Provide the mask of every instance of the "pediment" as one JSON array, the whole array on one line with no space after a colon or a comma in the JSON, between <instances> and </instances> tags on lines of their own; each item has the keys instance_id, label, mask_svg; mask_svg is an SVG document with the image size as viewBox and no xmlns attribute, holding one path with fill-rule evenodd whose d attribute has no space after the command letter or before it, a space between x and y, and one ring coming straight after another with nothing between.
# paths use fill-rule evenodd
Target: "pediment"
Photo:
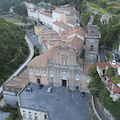
<instances>
[{"instance_id":1,"label":"pediment","mask_svg":"<svg viewBox=\"0 0 120 120\"><path fill-rule=\"evenodd\" d=\"M61 56L67 58L68 56L66 54L62 54Z\"/></svg>"}]
</instances>

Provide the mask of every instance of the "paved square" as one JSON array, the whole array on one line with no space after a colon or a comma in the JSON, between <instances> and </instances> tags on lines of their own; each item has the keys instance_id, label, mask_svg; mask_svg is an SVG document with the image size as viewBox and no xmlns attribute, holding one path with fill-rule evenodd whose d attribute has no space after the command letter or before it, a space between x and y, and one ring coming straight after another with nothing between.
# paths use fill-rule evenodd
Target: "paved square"
<instances>
[{"instance_id":1,"label":"paved square","mask_svg":"<svg viewBox=\"0 0 120 120\"><path fill-rule=\"evenodd\" d=\"M28 107L31 108L35 108L44 109L48 111L49 119L52 120L91 120L89 110L89 106L90 94L88 93L86 93L85 97L81 97L81 95L80 91L76 90L75 91L69 90L65 87L58 87L60 88L53 87L53 89L51 93L47 93L47 90L48 86L43 86L43 88L42 89L38 89L38 87L39 85L35 83L31 83L28 87L30 87L34 90L32 92L28 92L24 90L19 94L20 102L20 106Z\"/></svg>"}]
</instances>

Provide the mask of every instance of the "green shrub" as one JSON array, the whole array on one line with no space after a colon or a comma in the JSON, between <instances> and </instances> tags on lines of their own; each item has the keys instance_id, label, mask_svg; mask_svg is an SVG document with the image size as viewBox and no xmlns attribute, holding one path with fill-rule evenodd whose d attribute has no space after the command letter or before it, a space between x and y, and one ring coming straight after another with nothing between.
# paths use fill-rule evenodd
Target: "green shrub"
<instances>
[{"instance_id":1,"label":"green shrub","mask_svg":"<svg viewBox=\"0 0 120 120\"><path fill-rule=\"evenodd\" d=\"M114 72L115 69L112 67L108 68L105 72L109 74L115 73Z\"/></svg>"},{"instance_id":2,"label":"green shrub","mask_svg":"<svg viewBox=\"0 0 120 120\"><path fill-rule=\"evenodd\" d=\"M7 105L3 106L2 110L5 112L10 112L11 111L11 107L8 103Z\"/></svg>"},{"instance_id":3,"label":"green shrub","mask_svg":"<svg viewBox=\"0 0 120 120\"><path fill-rule=\"evenodd\" d=\"M106 51L104 52L108 60L108 61L112 61L113 57L111 54Z\"/></svg>"}]
</instances>

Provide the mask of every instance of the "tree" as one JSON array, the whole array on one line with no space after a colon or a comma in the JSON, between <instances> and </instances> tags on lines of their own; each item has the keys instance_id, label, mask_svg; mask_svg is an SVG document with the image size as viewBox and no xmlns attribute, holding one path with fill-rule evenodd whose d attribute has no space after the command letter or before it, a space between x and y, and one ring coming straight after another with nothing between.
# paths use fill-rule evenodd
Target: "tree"
<instances>
[{"instance_id":1,"label":"tree","mask_svg":"<svg viewBox=\"0 0 120 120\"><path fill-rule=\"evenodd\" d=\"M21 22L26 23L28 22L28 20L24 14L21 19Z\"/></svg>"},{"instance_id":2,"label":"tree","mask_svg":"<svg viewBox=\"0 0 120 120\"><path fill-rule=\"evenodd\" d=\"M27 16L27 11L26 6L23 2L22 4L19 5L19 4L15 6L13 10L14 10L14 12L18 13L18 14Z\"/></svg>"},{"instance_id":3,"label":"tree","mask_svg":"<svg viewBox=\"0 0 120 120\"><path fill-rule=\"evenodd\" d=\"M88 71L88 73L90 76L92 80L91 81L89 85L90 93L94 96L99 97L100 91L101 91L101 87L100 84L102 84L101 79L98 74L96 68L96 64L92 64L94 65L91 65Z\"/></svg>"}]
</instances>

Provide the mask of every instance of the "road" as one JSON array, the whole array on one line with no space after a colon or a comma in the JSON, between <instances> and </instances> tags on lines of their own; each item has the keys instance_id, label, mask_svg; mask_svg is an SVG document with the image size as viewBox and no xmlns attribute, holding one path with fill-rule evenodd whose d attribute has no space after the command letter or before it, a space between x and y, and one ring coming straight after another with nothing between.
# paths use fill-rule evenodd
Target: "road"
<instances>
[{"instance_id":1,"label":"road","mask_svg":"<svg viewBox=\"0 0 120 120\"><path fill-rule=\"evenodd\" d=\"M11 79L19 73L26 65L32 58L34 54L34 47L32 43L27 36L26 34L25 39L27 43L28 43L30 52L29 56L25 62L11 75L3 84L0 88L0 93L1 93L3 89L3 85L5 84Z\"/></svg>"},{"instance_id":2,"label":"road","mask_svg":"<svg viewBox=\"0 0 120 120\"><path fill-rule=\"evenodd\" d=\"M104 50L102 49L99 50L100 62L105 62Z\"/></svg>"}]
</instances>

